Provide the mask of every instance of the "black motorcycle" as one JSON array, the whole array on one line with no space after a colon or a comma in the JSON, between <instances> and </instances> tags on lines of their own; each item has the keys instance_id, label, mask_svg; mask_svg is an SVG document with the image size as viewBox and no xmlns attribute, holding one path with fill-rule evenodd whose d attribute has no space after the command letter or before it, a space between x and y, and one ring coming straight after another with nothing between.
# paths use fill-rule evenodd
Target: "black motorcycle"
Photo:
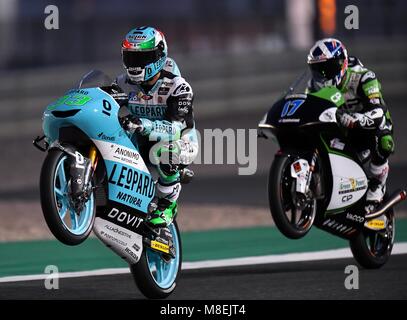
<instances>
[{"instance_id":1,"label":"black motorcycle","mask_svg":"<svg viewBox=\"0 0 407 320\"><path fill-rule=\"evenodd\" d=\"M394 205L406 199L406 190L399 189L389 196L387 193L381 205L370 212L365 211L365 201L369 181L365 172L370 160L369 150L360 150L348 141L347 131L338 125L337 114L344 103L343 95L334 87L327 87L314 91L309 90L310 77L305 73L271 108L259 124L259 137L276 138L280 147L271 166L269 174L268 189L269 202L271 214L278 229L288 238L298 239L306 235L313 225L330 233L349 240L351 250L355 259L365 268L379 268L387 262L391 254L394 242L395 230Z\"/></svg>"}]
</instances>

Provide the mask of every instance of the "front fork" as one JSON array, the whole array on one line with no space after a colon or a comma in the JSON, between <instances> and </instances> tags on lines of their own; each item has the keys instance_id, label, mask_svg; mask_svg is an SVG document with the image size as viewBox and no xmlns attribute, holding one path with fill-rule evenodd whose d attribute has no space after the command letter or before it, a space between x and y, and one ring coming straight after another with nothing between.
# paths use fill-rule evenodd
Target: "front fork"
<instances>
[{"instance_id":1,"label":"front fork","mask_svg":"<svg viewBox=\"0 0 407 320\"><path fill-rule=\"evenodd\" d=\"M89 160L90 158L93 174L96 170L96 169L98 161L97 149L96 148L94 145L91 145L89 152Z\"/></svg>"},{"instance_id":2,"label":"front fork","mask_svg":"<svg viewBox=\"0 0 407 320\"><path fill-rule=\"evenodd\" d=\"M73 207L78 215L81 212L86 202L89 198L93 191L91 180L97 167L98 159L97 151L94 145L90 146L88 157L84 157L79 151L67 146L63 146L56 140L51 146L51 148L57 148L70 156L74 161L71 162L69 172L71 178L68 183L69 196L72 207Z\"/></svg>"},{"instance_id":3,"label":"front fork","mask_svg":"<svg viewBox=\"0 0 407 320\"><path fill-rule=\"evenodd\" d=\"M75 150L75 162L71 163L70 173L72 178L71 187L71 198L75 209L78 214L82 211L84 205L91 195L94 189L91 182L97 166L98 160L97 150L94 145L90 145L89 153L87 158L83 157L81 153Z\"/></svg>"},{"instance_id":4,"label":"front fork","mask_svg":"<svg viewBox=\"0 0 407 320\"><path fill-rule=\"evenodd\" d=\"M316 149L313 153L310 164L306 159L301 158L297 160L291 164L291 176L296 179L296 183L295 190L298 193L303 194L306 198L309 193L310 185L312 177L313 172L314 172L318 154Z\"/></svg>"}]
</instances>

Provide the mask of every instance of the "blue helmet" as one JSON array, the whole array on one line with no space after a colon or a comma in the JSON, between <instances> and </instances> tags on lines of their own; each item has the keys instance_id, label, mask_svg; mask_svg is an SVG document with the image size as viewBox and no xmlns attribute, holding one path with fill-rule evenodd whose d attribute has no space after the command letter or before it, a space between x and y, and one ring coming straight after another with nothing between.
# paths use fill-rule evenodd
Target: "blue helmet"
<instances>
[{"instance_id":1,"label":"blue helmet","mask_svg":"<svg viewBox=\"0 0 407 320\"><path fill-rule=\"evenodd\" d=\"M333 38L325 38L317 41L308 54L307 62L312 72L314 81L321 86L338 86L346 75L348 64L348 56L347 51L341 41Z\"/></svg>"},{"instance_id":2,"label":"blue helmet","mask_svg":"<svg viewBox=\"0 0 407 320\"><path fill-rule=\"evenodd\" d=\"M122 58L124 67L130 80L135 83L141 83L151 79L163 69L167 56L167 46L164 35L162 32L152 27L138 27L128 32L122 44Z\"/></svg>"}]
</instances>

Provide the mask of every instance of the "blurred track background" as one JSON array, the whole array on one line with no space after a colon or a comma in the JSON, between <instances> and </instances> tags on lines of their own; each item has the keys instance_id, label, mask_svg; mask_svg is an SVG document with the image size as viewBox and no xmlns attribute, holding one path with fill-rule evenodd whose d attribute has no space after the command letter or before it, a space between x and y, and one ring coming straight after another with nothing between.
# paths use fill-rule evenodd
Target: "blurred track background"
<instances>
[{"instance_id":1,"label":"blurred track background","mask_svg":"<svg viewBox=\"0 0 407 320\"><path fill-rule=\"evenodd\" d=\"M358 56L365 65L376 73L382 84L385 99L390 108L395 124L396 153L391 159L390 189L407 185L407 110L406 106L407 72L407 3L402 0L381 1L377 0L356 1L334 0L223 0L214 1L192 0L156 1L58 0L51 2L59 8L59 30L45 30L44 25L44 9L49 2L41 0L0 0L0 141L2 148L0 160L0 239L2 248L13 248L11 241L42 239L51 238L40 211L38 181L44 154L33 148L30 141L37 135L41 135L41 114L46 105L77 84L79 79L91 69L103 70L112 77L122 72L120 52L121 39L131 27L141 25L154 25L166 34L170 55L178 64L184 77L191 83L195 93L195 116L198 129L256 128L258 122L281 92L306 68L306 52L316 38L333 35L343 40L350 54ZM267 173L277 147L270 141L259 140L257 147L257 172L252 176L238 176L238 165L193 165L197 177L192 184L185 186L181 198L180 226L183 231L196 231L273 225L267 203ZM344 26L344 10L347 5L357 5L359 9L359 29L347 30ZM397 207L400 217L406 214L407 204ZM13 258L0 249L0 260ZM238 235L241 229L236 229L236 238L232 241L239 247ZM406 266L398 260L397 270ZM19 260L19 265L12 267L17 270L25 261ZM406 288L406 283L401 281L399 289ZM191 253L197 249L186 246ZM241 246L255 244L241 242ZM277 241L276 245L280 246L285 242ZM337 270L343 275L343 268Z\"/></svg>"}]
</instances>

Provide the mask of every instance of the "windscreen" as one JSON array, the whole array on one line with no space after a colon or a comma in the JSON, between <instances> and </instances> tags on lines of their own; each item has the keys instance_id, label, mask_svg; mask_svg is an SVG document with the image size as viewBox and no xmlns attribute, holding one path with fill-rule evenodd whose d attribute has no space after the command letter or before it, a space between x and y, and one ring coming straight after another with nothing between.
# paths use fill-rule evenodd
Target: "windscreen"
<instances>
[{"instance_id":1,"label":"windscreen","mask_svg":"<svg viewBox=\"0 0 407 320\"><path fill-rule=\"evenodd\" d=\"M310 91L312 75L308 67L290 86L286 92L284 93L284 97L288 95L297 94L302 94L307 93Z\"/></svg>"},{"instance_id":2,"label":"windscreen","mask_svg":"<svg viewBox=\"0 0 407 320\"><path fill-rule=\"evenodd\" d=\"M103 72L99 70L92 70L83 76L79 83L78 88L91 88L109 86L112 84L112 79Z\"/></svg>"}]
</instances>

